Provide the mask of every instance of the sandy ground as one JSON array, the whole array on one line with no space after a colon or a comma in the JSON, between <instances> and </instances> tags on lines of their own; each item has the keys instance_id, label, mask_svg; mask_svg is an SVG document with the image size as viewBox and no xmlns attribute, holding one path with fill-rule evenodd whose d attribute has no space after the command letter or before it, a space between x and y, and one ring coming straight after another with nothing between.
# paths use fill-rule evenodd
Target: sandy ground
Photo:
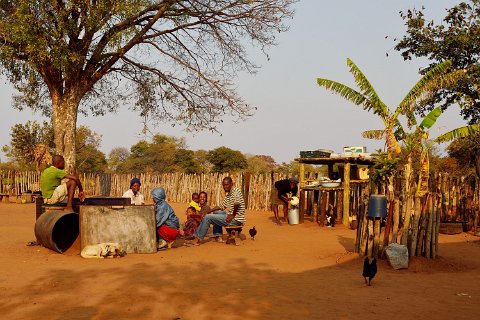
<instances>
[{"instance_id":1,"label":"sandy ground","mask_svg":"<svg viewBox=\"0 0 480 320\"><path fill-rule=\"evenodd\" d=\"M272 213L247 211L247 229L254 225L259 230L255 240L247 239L238 246L207 242L198 247L180 247L154 254L130 254L120 259L82 259L77 244L63 255L39 246L29 247L25 243L35 239L33 230L35 215L34 204L0 204L0 319L356 319L474 319L480 317L480 238L465 234L451 236L441 235L440 257L436 259L413 258L408 269L394 271L386 261L379 261L379 271L371 287L366 286L361 275L363 260L352 252L354 243L355 232L339 225L334 228L321 228L310 222L293 226L286 225L276 226L272 221ZM183 214L187 205L174 204L175 210Z\"/></svg>"}]
</instances>

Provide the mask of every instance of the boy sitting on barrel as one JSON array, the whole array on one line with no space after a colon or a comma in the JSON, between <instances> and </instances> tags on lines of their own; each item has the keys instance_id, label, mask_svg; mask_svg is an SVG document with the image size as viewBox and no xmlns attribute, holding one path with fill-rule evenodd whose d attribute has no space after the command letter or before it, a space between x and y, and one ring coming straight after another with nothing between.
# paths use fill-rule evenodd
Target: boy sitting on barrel
<instances>
[{"instance_id":1,"label":"boy sitting on barrel","mask_svg":"<svg viewBox=\"0 0 480 320\"><path fill-rule=\"evenodd\" d=\"M67 196L67 205L64 211L69 212L73 212L73 199L76 187L78 187L79 191L79 198L82 203L85 199L85 196L82 185L78 177L69 174L64 170L65 166L65 162L63 157L59 155L55 155L52 160L52 165L42 172L40 180L40 184L43 200L45 204L55 204L63 201Z\"/></svg>"}]
</instances>

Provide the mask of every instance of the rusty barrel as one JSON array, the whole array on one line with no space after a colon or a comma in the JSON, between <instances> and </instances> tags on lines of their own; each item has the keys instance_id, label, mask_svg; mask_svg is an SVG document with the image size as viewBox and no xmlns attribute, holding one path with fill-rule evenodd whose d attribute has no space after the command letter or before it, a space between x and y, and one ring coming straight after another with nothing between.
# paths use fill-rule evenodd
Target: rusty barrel
<instances>
[{"instance_id":1,"label":"rusty barrel","mask_svg":"<svg viewBox=\"0 0 480 320\"><path fill-rule=\"evenodd\" d=\"M79 215L74 212L66 212L58 210L51 211L47 211L39 216L35 225L35 234L37 241L41 245L57 252L62 253L69 249L78 237L79 233Z\"/></svg>"}]
</instances>

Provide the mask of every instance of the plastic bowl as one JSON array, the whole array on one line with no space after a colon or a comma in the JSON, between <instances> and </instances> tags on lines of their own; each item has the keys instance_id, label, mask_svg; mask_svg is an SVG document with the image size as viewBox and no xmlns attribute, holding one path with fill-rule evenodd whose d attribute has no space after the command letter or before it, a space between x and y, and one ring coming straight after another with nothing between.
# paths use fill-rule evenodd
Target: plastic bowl
<instances>
[{"instance_id":1,"label":"plastic bowl","mask_svg":"<svg viewBox=\"0 0 480 320\"><path fill-rule=\"evenodd\" d=\"M335 187L339 187L341 184L341 182L321 182L321 186L324 187L331 188Z\"/></svg>"}]
</instances>

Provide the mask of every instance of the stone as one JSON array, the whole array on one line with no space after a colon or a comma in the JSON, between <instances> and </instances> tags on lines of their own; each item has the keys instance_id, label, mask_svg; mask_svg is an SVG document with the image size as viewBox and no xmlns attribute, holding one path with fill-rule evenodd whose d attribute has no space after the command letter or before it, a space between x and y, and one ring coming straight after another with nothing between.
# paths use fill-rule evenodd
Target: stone
<instances>
[{"instance_id":1,"label":"stone","mask_svg":"<svg viewBox=\"0 0 480 320\"><path fill-rule=\"evenodd\" d=\"M386 248L385 251L387 258L387 259L392 267L397 270L400 269L407 268L408 270L408 258L409 258L407 246L394 243L390 243Z\"/></svg>"}]
</instances>

